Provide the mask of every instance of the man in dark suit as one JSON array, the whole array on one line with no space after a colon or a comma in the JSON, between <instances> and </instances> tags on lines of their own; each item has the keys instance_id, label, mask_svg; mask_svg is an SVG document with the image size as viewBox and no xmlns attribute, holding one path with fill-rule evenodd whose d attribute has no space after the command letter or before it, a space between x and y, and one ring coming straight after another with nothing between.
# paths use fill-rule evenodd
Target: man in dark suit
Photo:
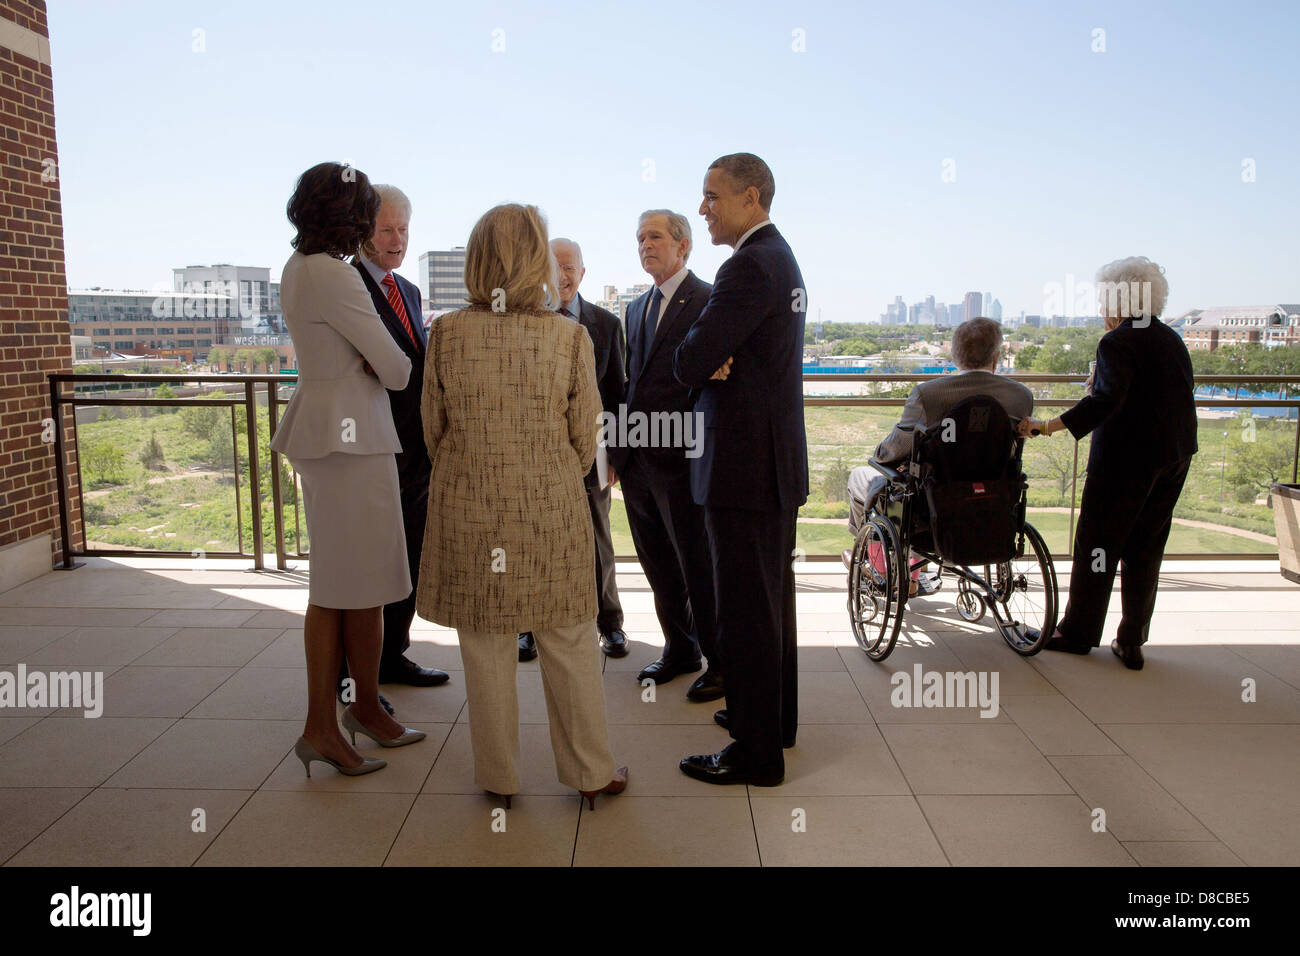
<instances>
[{"instance_id":1,"label":"man in dark suit","mask_svg":"<svg viewBox=\"0 0 1300 956\"><path fill-rule=\"evenodd\" d=\"M1085 654L1100 644L1116 571L1121 566L1122 617L1111 649L1129 669L1140 670L1157 592L1159 572L1175 506L1198 446L1193 376L1189 355L1180 337L1158 318L1168 291L1160 268L1142 257L1114 262L1098 276L1105 284L1108 269L1122 285L1156 287L1143 308L1104 310L1108 332L1100 339L1089 394L1049 423L1026 418L1021 424L1021 433L1045 435L1067 428L1077 441L1091 432L1092 438L1075 540L1069 597L1063 616L1045 649Z\"/></svg>"},{"instance_id":2,"label":"man in dark suit","mask_svg":"<svg viewBox=\"0 0 1300 956\"><path fill-rule=\"evenodd\" d=\"M654 595L656 612L666 641L660 658L638 672L637 679L661 683L701 669L701 653L708 657L708 669L687 691L688 700L709 701L723 697L722 658L717 646L712 565L702 508L691 498L690 461L699 451L703 436L693 409L695 395L673 375L673 358L679 344L706 304L711 287L685 267L692 243L688 219L670 210L651 210L641 214L636 235L641 263L656 284L628 307L627 395L620 431L628 443L610 442L609 455L617 468L635 548Z\"/></svg>"},{"instance_id":3,"label":"man in dark suit","mask_svg":"<svg viewBox=\"0 0 1300 956\"><path fill-rule=\"evenodd\" d=\"M582 299L577 292L585 272L580 247L570 239L556 238L550 243L558 265L559 313L579 322L587 331L593 341L597 381L604 411L616 416L623 398L625 373L622 324L615 315ZM603 485L598 477L598 465L594 465L585 480L595 537L595 569L598 603L597 625L602 649L609 657L624 657L629 651L623 628L624 617L617 590L615 560L609 521L611 489L618 477L615 468L609 468L607 480ZM519 660L526 661L535 658L537 653L532 633L519 635Z\"/></svg>"},{"instance_id":4,"label":"man in dark suit","mask_svg":"<svg viewBox=\"0 0 1300 956\"><path fill-rule=\"evenodd\" d=\"M410 627L415 614L415 590L418 580L431 468L423 436L421 403L426 337L422 321L421 295L417 287L393 271L403 262L409 240L410 202L396 186L380 185L373 187L383 200L376 220L376 230L353 263L371 295L375 308L388 331L411 361L411 373L404 390L388 392L394 423L403 449L396 457L412 592L403 600L386 605L383 612L384 631L379 676L380 683L402 683L417 686L435 686L449 681L447 672L419 666L404 655L410 646ZM340 678L348 676L345 658Z\"/></svg>"},{"instance_id":5,"label":"man in dark suit","mask_svg":"<svg viewBox=\"0 0 1300 956\"><path fill-rule=\"evenodd\" d=\"M797 652L793 558L798 507L806 501L809 485L802 388L802 355L807 294L791 248L767 217L775 187L769 166L753 154L739 153L721 157L708 168L701 210L714 243L730 245L736 251L718 270L707 304L676 351L674 370L679 381L700 392L694 409L703 414L705 437L702 455L690 463L693 500L703 505L713 564L719 639L726 666L727 709L714 717L729 730L734 742L720 753L687 757L679 764L685 774L711 783L774 786L784 778L783 747L793 746L797 727Z\"/></svg>"}]
</instances>

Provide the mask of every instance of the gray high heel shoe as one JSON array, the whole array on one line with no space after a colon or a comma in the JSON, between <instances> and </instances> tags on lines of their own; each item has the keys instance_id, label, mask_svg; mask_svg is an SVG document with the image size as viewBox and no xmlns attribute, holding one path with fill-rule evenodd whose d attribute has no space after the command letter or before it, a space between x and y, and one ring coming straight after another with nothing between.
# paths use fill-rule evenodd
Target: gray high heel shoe
<instances>
[{"instance_id":1,"label":"gray high heel shoe","mask_svg":"<svg viewBox=\"0 0 1300 956\"><path fill-rule=\"evenodd\" d=\"M360 733L378 743L381 747L390 748L405 746L426 739L427 733L403 727L403 732L393 739L382 739L364 727L354 715L349 707L344 710L342 718L343 728L351 734L351 739L354 746L356 742L356 734Z\"/></svg>"},{"instance_id":2,"label":"gray high heel shoe","mask_svg":"<svg viewBox=\"0 0 1300 956\"><path fill-rule=\"evenodd\" d=\"M294 745L294 753L302 761L308 778L310 778L310 762L315 761L327 763L343 775L358 776L377 771L387 766L386 760L362 757L363 763L355 767L346 767L331 759L321 754L301 736Z\"/></svg>"}]
</instances>

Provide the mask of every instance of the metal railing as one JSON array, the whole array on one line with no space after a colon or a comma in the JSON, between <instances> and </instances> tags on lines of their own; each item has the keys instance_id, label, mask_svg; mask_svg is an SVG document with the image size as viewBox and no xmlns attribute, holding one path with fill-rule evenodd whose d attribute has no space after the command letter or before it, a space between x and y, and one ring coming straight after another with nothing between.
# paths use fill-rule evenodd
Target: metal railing
<instances>
[{"instance_id":1,"label":"metal railing","mask_svg":"<svg viewBox=\"0 0 1300 956\"><path fill-rule=\"evenodd\" d=\"M260 464L257 431L258 396L265 393L270 436L278 426L281 386L297 383L297 375L255 374L139 374L133 375L56 373L49 375L52 421L61 423L64 409L73 408L73 445L78 445L75 408L94 406L226 407L230 408L236 503L237 551L204 551L212 557L250 557L256 570L265 569ZM61 568L74 568L74 558L88 556L193 556L193 550L88 547L84 512L81 516L82 546L72 544L67 450L62 427L55 427L53 447L58 494L59 518L63 544ZM1266 399L1246 397L1195 399L1197 408L1284 408L1300 410L1300 376L1237 375L1233 376L1197 376L1196 386L1241 386L1275 384L1296 392L1291 398ZM242 386L243 396L175 398L103 396L88 395L84 388L95 384L156 386L182 383ZM306 553L286 551L281 481L281 455L271 450L273 533L276 568L286 571L290 557L304 558ZM880 373L848 373L805 375L805 383L909 384L941 377L933 374ZM243 550L243 516L235 409L244 407L249 473L251 552ZM804 395L804 407L902 407L905 397ZM1024 374L1008 376L1024 384L1083 385L1083 375ZM1276 559L1276 552L1168 553L1169 558ZM1069 544L1072 548L1077 498L1078 445L1075 441L1070 484ZM1078 399L1036 398L1035 409L1070 407ZM1291 479L1295 483L1300 462L1300 424L1299 420L1292 456ZM302 543L298 514L299 495L295 494L295 542ZM79 453L76 457L77 490L83 490ZM807 560L839 560L839 555L807 555ZM72 384L73 394L64 394L64 385ZM636 560L633 556L619 556L619 560Z\"/></svg>"},{"instance_id":2,"label":"metal railing","mask_svg":"<svg viewBox=\"0 0 1300 956\"><path fill-rule=\"evenodd\" d=\"M296 383L297 376L269 374L92 374L58 373L48 375L54 434L55 465L62 544L62 569L75 567L74 558L88 556L193 556L193 550L118 548L87 548L84 509L81 515L82 547L72 545L67 456L62 425L63 409L73 408L73 444L78 446L76 458L78 505L84 492L75 408L80 407L109 406L146 407L222 407L230 409L233 466L236 503L236 551L203 551L211 557L251 557L256 570L264 570L265 560L261 508L262 501L257 433L258 385L265 385L270 435L274 435L278 423L279 385ZM182 383L234 385L243 387L243 397L183 398L127 397L96 396L76 393L76 387L97 384L111 385L138 384L156 386ZM243 551L243 516L235 409L244 407L249 473L251 552ZM274 537L277 569L287 570L289 555L285 549L280 481L280 454L271 452ZM71 382L74 393L65 396L62 385Z\"/></svg>"}]
</instances>

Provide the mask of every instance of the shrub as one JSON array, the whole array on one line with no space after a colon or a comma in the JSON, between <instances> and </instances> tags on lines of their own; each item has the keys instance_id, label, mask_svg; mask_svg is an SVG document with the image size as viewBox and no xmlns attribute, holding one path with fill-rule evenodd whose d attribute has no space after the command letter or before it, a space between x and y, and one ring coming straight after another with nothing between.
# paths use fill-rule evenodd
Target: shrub
<instances>
[{"instance_id":1,"label":"shrub","mask_svg":"<svg viewBox=\"0 0 1300 956\"><path fill-rule=\"evenodd\" d=\"M163 448L157 438L156 431L151 431L151 437L141 450L138 457L145 469L152 470L162 470L165 460Z\"/></svg>"},{"instance_id":2,"label":"shrub","mask_svg":"<svg viewBox=\"0 0 1300 956\"><path fill-rule=\"evenodd\" d=\"M847 483L851 470L842 457L838 457L834 463L830 465L822 479L822 491L824 499L829 502L845 501L847 494Z\"/></svg>"},{"instance_id":3,"label":"shrub","mask_svg":"<svg viewBox=\"0 0 1300 956\"><path fill-rule=\"evenodd\" d=\"M154 392L153 398L162 399L174 399L177 397L175 392L168 383L162 383ZM180 408L173 406L171 407L160 407L156 409L158 414L175 414Z\"/></svg>"}]
</instances>

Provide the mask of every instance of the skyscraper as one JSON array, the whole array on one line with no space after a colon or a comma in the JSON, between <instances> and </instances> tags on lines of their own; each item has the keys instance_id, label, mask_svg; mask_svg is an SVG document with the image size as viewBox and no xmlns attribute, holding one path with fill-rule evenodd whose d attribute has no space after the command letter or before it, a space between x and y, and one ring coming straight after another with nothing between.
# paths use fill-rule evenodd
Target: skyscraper
<instances>
[{"instance_id":1,"label":"skyscraper","mask_svg":"<svg viewBox=\"0 0 1300 956\"><path fill-rule=\"evenodd\" d=\"M446 250L432 250L419 255L420 289L424 299L424 308L427 313L461 309L467 305L468 291L464 285L465 248L461 246Z\"/></svg>"},{"instance_id":2,"label":"skyscraper","mask_svg":"<svg viewBox=\"0 0 1300 956\"><path fill-rule=\"evenodd\" d=\"M998 299L994 299L988 313L988 317L1000 322L1002 321L1003 315L1003 309L1002 305Z\"/></svg>"},{"instance_id":3,"label":"skyscraper","mask_svg":"<svg viewBox=\"0 0 1300 956\"><path fill-rule=\"evenodd\" d=\"M964 298L964 319L968 320L975 317L982 315L982 294L979 292L967 292Z\"/></svg>"}]
</instances>

